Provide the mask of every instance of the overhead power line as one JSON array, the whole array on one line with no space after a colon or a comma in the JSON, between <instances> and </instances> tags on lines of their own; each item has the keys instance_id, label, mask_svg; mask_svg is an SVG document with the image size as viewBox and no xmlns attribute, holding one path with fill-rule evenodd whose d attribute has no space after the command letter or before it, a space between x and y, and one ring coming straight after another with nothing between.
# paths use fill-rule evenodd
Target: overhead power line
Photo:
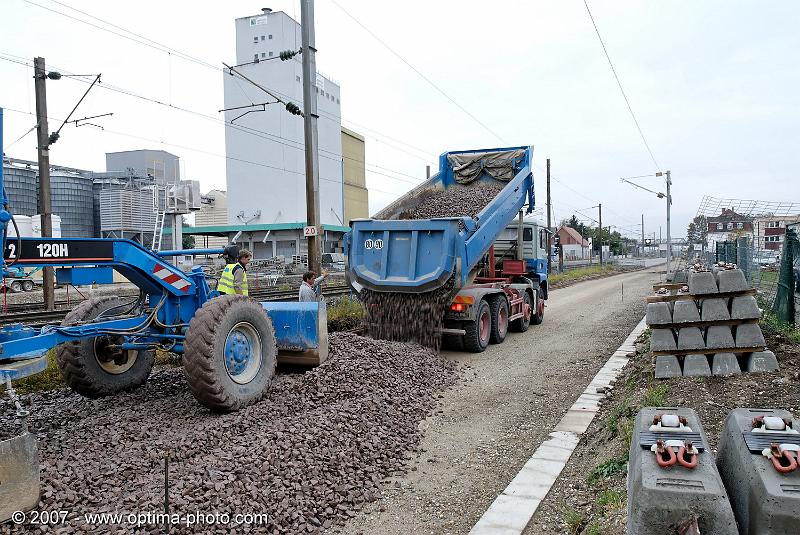
<instances>
[{"instance_id":1,"label":"overhead power line","mask_svg":"<svg viewBox=\"0 0 800 535\"><path fill-rule=\"evenodd\" d=\"M642 129L625 92L607 49L588 4L588 0L584 0L585 6L603 50L608 63L631 116L648 153L656 168L660 171L660 167L647 141Z\"/></svg>"},{"instance_id":2,"label":"overhead power line","mask_svg":"<svg viewBox=\"0 0 800 535\"><path fill-rule=\"evenodd\" d=\"M31 0L23 0L27 3L53 13L138 44L179 58L196 64L217 72L223 72L223 69L212 63L149 38L141 34L134 32L123 27L57 0L49 0L52 2L63 7L124 32L124 34L46 6L40 4ZM376 130L359 125L360 128L364 128L373 132L372 138L382 137L402 144L429 155L426 150L396 140ZM319 114L335 120L344 121L353 124L358 124L346 118L318 110ZM428 161L426 159L402 149L384 141L387 145L394 149L424 161ZM292 97L271 88L271 91L290 101Z\"/></svg>"},{"instance_id":3,"label":"overhead power line","mask_svg":"<svg viewBox=\"0 0 800 535\"><path fill-rule=\"evenodd\" d=\"M390 46L382 39L356 18L335 0L331 2L336 6L351 19L372 37L396 57L405 64L425 81L438 92L493 136L505 143L504 139L448 94L429 78Z\"/></svg>"}]
</instances>

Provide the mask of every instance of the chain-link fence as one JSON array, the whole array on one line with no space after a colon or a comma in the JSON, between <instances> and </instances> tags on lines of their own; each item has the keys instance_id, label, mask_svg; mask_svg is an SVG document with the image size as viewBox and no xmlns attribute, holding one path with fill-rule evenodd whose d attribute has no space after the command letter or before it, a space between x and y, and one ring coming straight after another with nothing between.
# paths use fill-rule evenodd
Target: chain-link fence
<instances>
[{"instance_id":1,"label":"chain-link fence","mask_svg":"<svg viewBox=\"0 0 800 535\"><path fill-rule=\"evenodd\" d=\"M688 259L709 264L719 262L736 263L744 272L746 277L758 291L758 296L761 306L775 311L781 320L800 322L800 243L796 234L800 228L800 203L733 199L721 199L705 196L702 200L696 216L689 225L687 232L689 246Z\"/></svg>"}]
</instances>

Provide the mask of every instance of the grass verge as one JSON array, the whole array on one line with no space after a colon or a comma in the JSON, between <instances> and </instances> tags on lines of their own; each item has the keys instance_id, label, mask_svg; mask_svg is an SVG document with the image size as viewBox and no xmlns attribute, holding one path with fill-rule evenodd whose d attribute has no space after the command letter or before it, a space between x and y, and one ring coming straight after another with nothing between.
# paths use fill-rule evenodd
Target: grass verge
<instances>
[{"instance_id":1,"label":"grass verge","mask_svg":"<svg viewBox=\"0 0 800 535\"><path fill-rule=\"evenodd\" d=\"M548 279L550 284L555 284L575 280L587 276L612 272L614 269L612 265L606 264L602 266L599 265L576 269L557 274L550 275Z\"/></svg>"}]
</instances>

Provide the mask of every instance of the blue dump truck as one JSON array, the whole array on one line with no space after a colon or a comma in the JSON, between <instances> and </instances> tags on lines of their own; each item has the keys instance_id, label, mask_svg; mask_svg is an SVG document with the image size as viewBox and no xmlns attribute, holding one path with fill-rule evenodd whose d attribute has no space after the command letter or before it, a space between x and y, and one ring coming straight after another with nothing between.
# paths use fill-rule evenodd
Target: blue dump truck
<instances>
[{"instance_id":1,"label":"blue dump truck","mask_svg":"<svg viewBox=\"0 0 800 535\"><path fill-rule=\"evenodd\" d=\"M524 257L523 207L530 213L535 205L532 165L533 146L446 152L440 156L438 173L371 218L350 221L351 231L345 238L348 281L357 293L379 298L365 300L369 306L382 307L386 296L403 296L412 307L418 302L421 311L430 303L424 296L438 295L441 306L437 333L473 352L482 352L491 343L502 343L509 330L525 332L531 323L542 323L547 279L547 261L538 261L529 266ZM469 192L470 188L494 186L496 192L484 206L456 206L469 215L419 218L419 207L431 199L456 189ZM495 242L518 217L515 258L502 258L499 270L493 253ZM403 322L405 318L385 316L380 319L386 322ZM464 200L470 198L468 194L450 198Z\"/></svg>"}]
</instances>

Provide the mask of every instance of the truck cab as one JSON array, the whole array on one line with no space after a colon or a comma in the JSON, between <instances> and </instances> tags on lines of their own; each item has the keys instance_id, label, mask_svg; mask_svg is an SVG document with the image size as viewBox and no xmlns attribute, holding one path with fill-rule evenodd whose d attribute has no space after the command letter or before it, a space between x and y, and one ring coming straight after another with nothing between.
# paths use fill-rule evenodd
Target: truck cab
<instances>
[{"instance_id":1,"label":"truck cab","mask_svg":"<svg viewBox=\"0 0 800 535\"><path fill-rule=\"evenodd\" d=\"M523 224L522 243L523 243L522 258L525 262L526 276L536 283L541 287L543 300L548 298L548 245L550 234L545 225L535 220L524 220ZM507 226L500 234L494 243L494 253L496 265L500 268L503 260L517 258L518 221Z\"/></svg>"}]
</instances>

